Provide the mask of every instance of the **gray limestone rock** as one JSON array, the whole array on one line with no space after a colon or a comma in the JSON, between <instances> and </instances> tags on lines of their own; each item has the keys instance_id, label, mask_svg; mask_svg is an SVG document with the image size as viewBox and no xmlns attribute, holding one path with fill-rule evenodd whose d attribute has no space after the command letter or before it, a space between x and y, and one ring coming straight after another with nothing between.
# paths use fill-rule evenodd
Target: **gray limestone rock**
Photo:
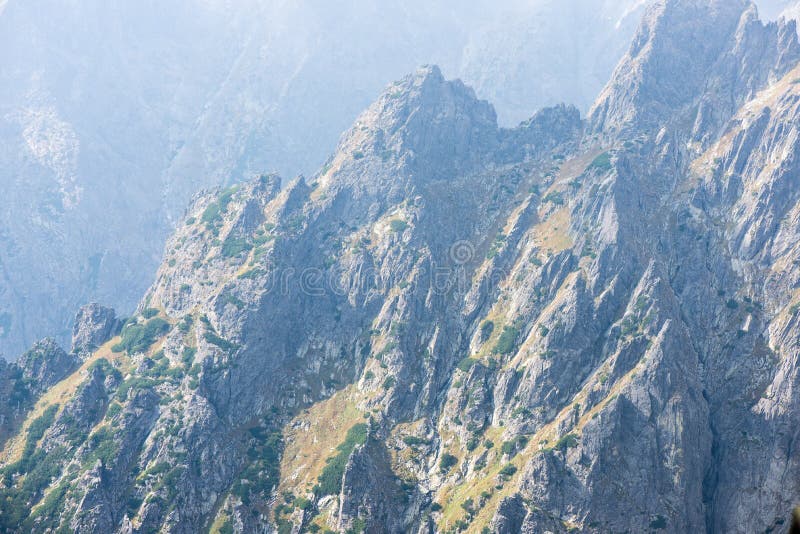
<instances>
[{"instance_id":1,"label":"gray limestone rock","mask_svg":"<svg viewBox=\"0 0 800 534\"><path fill-rule=\"evenodd\" d=\"M460 82L446 81L436 67L425 67L396 83L357 119L323 169L280 190L278 177L265 175L240 186L199 193L167 246L156 279L118 341L86 354L79 370L60 381L48 373L26 371L49 385L50 409L26 399L6 427L3 527L9 530L152 531L294 532L318 530L381 532L762 532L783 529L800 497L800 457L796 448L800 269L800 193L796 181L799 158L800 69L796 34L792 23L760 23L746 1L662 0L649 10L636 40L586 123L566 105L547 109L513 130L498 127L493 109ZM11 399L17 379L12 367L0 368L0 393ZM52 469L50 478L39 477L30 458ZM27 513L26 502L49 502Z\"/></svg>"},{"instance_id":2,"label":"gray limestone rock","mask_svg":"<svg viewBox=\"0 0 800 534\"><path fill-rule=\"evenodd\" d=\"M72 353L87 352L92 352L117 334L121 326L121 321L117 318L114 310L95 303L91 303L81 307L75 317L72 336Z\"/></svg>"}]
</instances>

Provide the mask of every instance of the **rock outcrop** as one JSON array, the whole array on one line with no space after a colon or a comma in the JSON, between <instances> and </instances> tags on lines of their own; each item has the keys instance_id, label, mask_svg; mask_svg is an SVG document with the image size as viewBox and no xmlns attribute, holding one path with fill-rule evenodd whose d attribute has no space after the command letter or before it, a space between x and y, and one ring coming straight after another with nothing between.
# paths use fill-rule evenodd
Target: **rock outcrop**
<instances>
[{"instance_id":1,"label":"rock outcrop","mask_svg":"<svg viewBox=\"0 0 800 534\"><path fill-rule=\"evenodd\" d=\"M117 334L122 325L114 310L95 303L91 303L81 307L75 318L72 336L72 353L87 352L91 353Z\"/></svg>"},{"instance_id":2,"label":"rock outcrop","mask_svg":"<svg viewBox=\"0 0 800 534\"><path fill-rule=\"evenodd\" d=\"M35 386L39 392L43 392L60 381L74 370L77 365L77 359L73 356L66 353L54 340L47 338L37 343L20 357L15 364L22 370L22 379Z\"/></svg>"}]
</instances>

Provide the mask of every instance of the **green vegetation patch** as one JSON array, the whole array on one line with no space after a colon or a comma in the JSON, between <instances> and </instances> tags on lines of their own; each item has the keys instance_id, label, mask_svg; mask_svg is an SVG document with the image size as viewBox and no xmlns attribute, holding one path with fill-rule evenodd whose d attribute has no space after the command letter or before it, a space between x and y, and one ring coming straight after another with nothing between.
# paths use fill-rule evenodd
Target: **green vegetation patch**
<instances>
[{"instance_id":1,"label":"green vegetation patch","mask_svg":"<svg viewBox=\"0 0 800 534\"><path fill-rule=\"evenodd\" d=\"M18 485L0 490L0 532L13 532L30 531L30 529L19 528L23 521L30 513L32 504L38 502L44 489L62 472L61 465L66 455L66 448L57 446L48 453L40 450L35 453L30 462L31 469Z\"/></svg>"},{"instance_id":2,"label":"green vegetation patch","mask_svg":"<svg viewBox=\"0 0 800 534\"><path fill-rule=\"evenodd\" d=\"M122 412L122 406L118 402L114 401L109 406L106 413L106 417L110 419L114 418L116 416Z\"/></svg>"},{"instance_id":3,"label":"green vegetation patch","mask_svg":"<svg viewBox=\"0 0 800 534\"><path fill-rule=\"evenodd\" d=\"M399 233L405 231L409 225L404 221L399 219L395 219L390 221L390 227L393 232Z\"/></svg>"},{"instance_id":4,"label":"green vegetation patch","mask_svg":"<svg viewBox=\"0 0 800 534\"><path fill-rule=\"evenodd\" d=\"M232 492L240 498L244 504L248 504L257 497L267 501L280 480L279 466L283 448L283 437L279 430L275 429L270 423L265 427L260 426L249 429L248 447L247 455L251 463L241 472L238 479L232 487Z\"/></svg>"},{"instance_id":5,"label":"green vegetation patch","mask_svg":"<svg viewBox=\"0 0 800 534\"><path fill-rule=\"evenodd\" d=\"M492 259L497 256L500 252L505 246L507 237L503 233L499 233L495 238L486 254L487 259Z\"/></svg>"},{"instance_id":6,"label":"green vegetation patch","mask_svg":"<svg viewBox=\"0 0 800 534\"><path fill-rule=\"evenodd\" d=\"M565 203L562 192L555 191L546 195L543 199L543 203L551 203L556 206L563 206Z\"/></svg>"},{"instance_id":7,"label":"green vegetation patch","mask_svg":"<svg viewBox=\"0 0 800 534\"><path fill-rule=\"evenodd\" d=\"M401 439L405 444L412 447L419 446L427 445L430 443L426 439L415 436L405 436Z\"/></svg>"},{"instance_id":8,"label":"green vegetation patch","mask_svg":"<svg viewBox=\"0 0 800 534\"><path fill-rule=\"evenodd\" d=\"M112 461L117 452L118 447L114 439L114 434L110 427L104 425L89 437L89 453L84 463L87 464L92 464L98 459L102 460L103 465L109 465Z\"/></svg>"},{"instance_id":9,"label":"green vegetation patch","mask_svg":"<svg viewBox=\"0 0 800 534\"><path fill-rule=\"evenodd\" d=\"M554 449L562 451L566 451L567 449L576 447L578 445L579 439L577 435L573 433L569 433L571 434L567 434L558 440L554 446Z\"/></svg>"},{"instance_id":10,"label":"green vegetation patch","mask_svg":"<svg viewBox=\"0 0 800 534\"><path fill-rule=\"evenodd\" d=\"M121 341L112 347L112 351L116 353L126 351L130 353L144 352L162 335L169 331L170 326L168 322L162 318L155 317L142 324L130 324L125 327L121 334Z\"/></svg>"},{"instance_id":11,"label":"green vegetation patch","mask_svg":"<svg viewBox=\"0 0 800 534\"><path fill-rule=\"evenodd\" d=\"M396 382L396 378L394 376L390 375L385 378L385 379L382 385L383 389L387 389L386 390L390 389L394 386Z\"/></svg>"},{"instance_id":12,"label":"green vegetation patch","mask_svg":"<svg viewBox=\"0 0 800 534\"><path fill-rule=\"evenodd\" d=\"M62 482L49 492L47 496L30 517L25 521L24 526L25 530L30 532L37 531L55 530L59 525L61 521L61 516L67 492L70 486L67 482Z\"/></svg>"},{"instance_id":13,"label":"green vegetation patch","mask_svg":"<svg viewBox=\"0 0 800 534\"><path fill-rule=\"evenodd\" d=\"M439 464L440 471L443 473L447 472L458 463L458 458L451 454L445 452L441 458Z\"/></svg>"},{"instance_id":14,"label":"green vegetation patch","mask_svg":"<svg viewBox=\"0 0 800 534\"><path fill-rule=\"evenodd\" d=\"M512 464L508 463L504 467L500 469L499 474L504 477L511 477L517 472L518 468Z\"/></svg>"},{"instance_id":15,"label":"green vegetation patch","mask_svg":"<svg viewBox=\"0 0 800 534\"><path fill-rule=\"evenodd\" d=\"M233 195L238 189L238 187L232 187L223 191L217 199L209 204L204 211L201 217L201 221L205 223L209 228L221 220L222 216L226 211L232 199Z\"/></svg>"},{"instance_id":16,"label":"green vegetation patch","mask_svg":"<svg viewBox=\"0 0 800 534\"><path fill-rule=\"evenodd\" d=\"M253 245L243 238L238 238L228 237L223 244L221 250L222 255L227 258L234 257L245 252L249 252L253 247Z\"/></svg>"},{"instance_id":17,"label":"green vegetation patch","mask_svg":"<svg viewBox=\"0 0 800 534\"><path fill-rule=\"evenodd\" d=\"M654 530L663 530L667 528L667 518L661 515L657 515L649 524L650 528Z\"/></svg>"},{"instance_id":18,"label":"green vegetation patch","mask_svg":"<svg viewBox=\"0 0 800 534\"><path fill-rule=\"evenodd\" d=\"M100 371L104 377L113 377L118 380L122 377L121 372L117 369L105 358L99 358L88 367L88 371L89 375L93 375L96 370L100 370Z\"/></svg>"},{"instance_id":19,"label":"green vegetation patch","mask_svg":"<svg viewBox=\"0 0 800 534\"><path fill-rule=\"evenodd\" d=\"M220 206L218 202L214 201L207 206L202 215L201 218L202 221L208 224L217 221L221 216L221 211Z\"/></svg>"},{"instance_id":20,"label":"green vegetation patch","mask_svg":"<svg viewBox=\"0 0 800 534\"><path fill-rule=\"evenodd\" d=\"M214 345L227 352L232 352L240 347L236 344L224 339L215 333L210 331L204 332L204 339L209 343Z\"/></svg>"},{"instance_id":21,"label":"green vegetation patch","mask_svg":"<svg viewBox=\"0 0 800 534\"><path fill-rule=\"evenodd\" d=\"M611 156L608 152L604 152L595 158L590 164L587 169L587 171L596 171L599 173L605 173L611 170L612 168Z\"/></svg>"},{"instance_id":22,"label":"green vegetation patch","mask_svg":"<svg viewBox=\"0 0 800 534\"><path fill-rule=\"evenodd\" d=\"M511 440L504 442L501 447L502 454L513 456L520 450L526 446L528 442L528 438L525 436L518 436Z\"/></svg>"},{"instance_id":23,"label":"green vegetation patch","mask_svg":"<svg viewBox=\"0 0 800 534\"><path fill-rule=\"evenodd\" d=\"M33 420L28 428L26 439L21 459L3 469L3 474L24 473L28 471L31 466L30 461L36 449L36 445L53 423L59 407L58 405L51 405L45 409L42 415Z\"/></svg>"},{"instance_id":24,"label":"green vegetation patch","mask_svg":"<svg viewBox=\"0 0 800 534\"><path fill-rule=\"evenodd\" d=\"M469 372L469 371L477 362L477 360L473 358L468 357L463 359L457 364L457 368L461 371L465 373Z\"/></svg>"},{"instance_id":25,"label":"green vegetation patch","mask_svg":"<svg viewBox=\"0 0 800 534\"><path fill-rule=\"evenodd\" d=\"M190 367L195 357L197 350L195 347L186 346L183 350L181 356L181 360L184 366Z\"/></svg>"},{"instance_id":26,"label":"green vegetation patch","mask_svg":"<svg viewBox=\"0 0 800 534\"><path fill-rule=\"evenodd\" d=\"M360 423L355 425L349 430L343 443L338 446L336 455L330 458L326 466L318 478L318 483L314 488L314 492L317 496L332 495L337 495L341 490L342 479L347 460L357 446L366 443L368 435L368 425L365 423Z\"/></svg>"},{"instance_id":27,"label":"green vegetation patch","mask_svg":"<svg viewBox=\"0 0 800 534\"><path fill-rule=\"evenodd\" d=\"M519 334L519 330L512 326L504 326L503 330L500 335L495 345L492 350L492 353L497 355L510 354L515 348L515 344Z\"/></svg>"},{"instance_id":28,"label":"green vegetation patch","mask_svg":"<svg viewBox=\"0 0 800 534\"><path fill-rule=\"evenodd\" d=\"M494 330L494 324L491 320L486 320L481 323L480 328L480 339L482 343L486 342L490 337Z\"/></svg>"},{"instance_id":29,"label":"green vegetation patch","mask_svg":"<svg viewBox=\"0 0 800 534\"><path fill-rule=\"evenodd\" d=\"M30 531L30 528L20 528L30 513L32 505L40 500L44 489L61 473L61 465L68 451L63 447L56 447L48 452L36 448L37 443L54 422L58 409L58 405L52 405L47 408L42 415L33 420L29 426L21 459L1 469L0 474L5 488L0 489L0 532ZM50 513L63 497L55 488L50 494L54 497L48 502L42 512ZM20 480L15 480L15 475L23 475Z\"/></svg>"},{"instance_id":30,"label":"green vegetation patch","mask_svg":"<svg viewBox=\"0 0 800 534\"><path fill-rule=\"evenodd\" d=\"M151 378L141 377L131 377L123 382L118 388L117 393L118 398L123 400L128 398L131 391L146 389L150 389L162 383L164 381Z\"/></svg>"}]
</instances>

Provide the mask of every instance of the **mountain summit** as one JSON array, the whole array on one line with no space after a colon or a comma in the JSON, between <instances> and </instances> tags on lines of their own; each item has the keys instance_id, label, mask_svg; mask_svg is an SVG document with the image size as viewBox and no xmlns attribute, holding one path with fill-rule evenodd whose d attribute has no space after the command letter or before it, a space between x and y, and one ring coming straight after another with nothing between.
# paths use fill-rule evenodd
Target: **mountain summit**
<instances>
[{"instance_id":1,"label":"mountain summit","mask_svg":"<svg viewBox=\"0 0 800 534\"><path fill-rule=\"evenodd\" d=\"M649 7L629 51L622 60L590 113L594 129L606 131L628 128L657 130L669 122L698 121L696 134L714 132L748 99L767 84L780 78L797 64L800 55L795 20L782 20L764 25L758 18L756 7L746 0L660 0Z\"/></svg>"}]
</instances>

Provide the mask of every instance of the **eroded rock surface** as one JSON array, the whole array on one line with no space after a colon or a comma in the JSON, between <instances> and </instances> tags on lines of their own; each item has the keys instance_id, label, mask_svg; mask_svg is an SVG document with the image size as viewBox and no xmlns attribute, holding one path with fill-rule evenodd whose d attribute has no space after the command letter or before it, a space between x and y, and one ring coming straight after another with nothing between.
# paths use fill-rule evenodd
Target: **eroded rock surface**
<instances>
[{"instance_id":1,"label":"eroded rock surface","mask_svg":"<svg viewBox=\"0 0 800 534\"><path fill-rule=\"evenodd\" d=\"M783 530L800 495L796 434L800 252L799 142L800 50L794 22L762 24L746 1L662 0L650 9L630 51L585 121L567 105L544 110L514 129L499 128L492 107L460 82L446 81L436 67L426 67L394 84L362 114L319 174L281 186L271 174L237 187L199 194L168 244L156 280L119 335L86 355L79 368L23 408L3 450L2 522L9 530L280 532L320 531L363 532L758 532Z\"/></svg>"}]
</instances>

